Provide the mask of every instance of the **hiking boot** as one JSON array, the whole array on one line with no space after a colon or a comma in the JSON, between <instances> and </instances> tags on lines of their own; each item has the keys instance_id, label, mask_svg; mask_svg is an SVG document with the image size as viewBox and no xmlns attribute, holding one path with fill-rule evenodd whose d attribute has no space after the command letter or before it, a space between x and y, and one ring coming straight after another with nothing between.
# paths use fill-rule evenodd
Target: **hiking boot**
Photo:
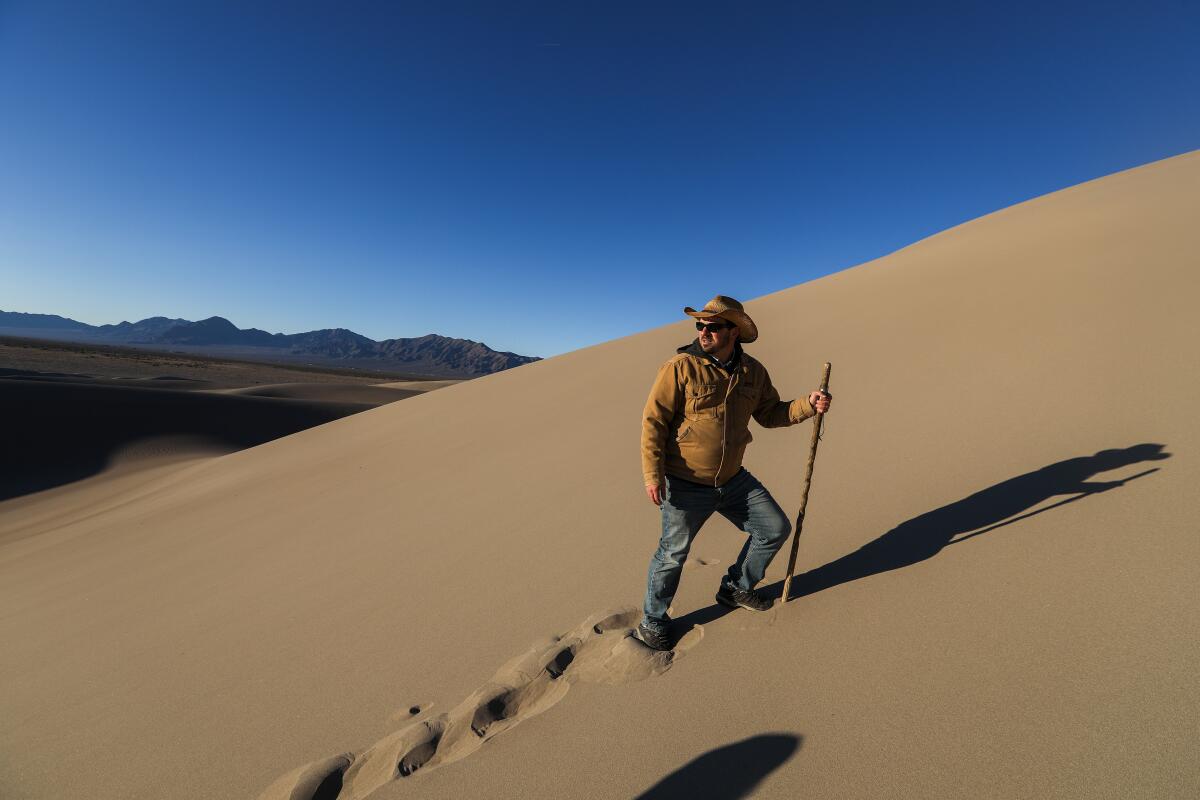
<instances>
[{"instance_id":1,"label":"hiking boot","mask_svg":"<svg viewBox=\"0 0 1200 800\"><path fill-rule=\"evenodd\" d=\"M744 608L755 611L766 611L772 607L772 602L753 591L744 590L727 584L722 584L717 593L715 599L720 603L732 608Z\"/></svg>"},{"instance_id":2,"label":"hiking boot","mask_svg":"<svg viewBox=\"0 0 1200 800\"><path fill-rule=\"evenodd\" d=\"M634 637L650 648L659 651L668 651L672 648L667 634L648 627L643 623L638 626L634 632Z\"/></svg>"}]
</instances>

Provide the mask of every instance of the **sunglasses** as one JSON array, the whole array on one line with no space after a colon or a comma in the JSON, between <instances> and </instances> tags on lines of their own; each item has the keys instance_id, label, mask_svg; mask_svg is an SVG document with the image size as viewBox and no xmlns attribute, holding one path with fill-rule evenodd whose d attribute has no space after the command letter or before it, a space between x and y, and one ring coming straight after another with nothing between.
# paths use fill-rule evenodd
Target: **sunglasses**
<instances>
[{"instance_id":1,"label":"sunglasses","mask_svg":"<svg viewBox=\"0 0 1200 800\"><path fill-rule=\"evenodd\" d=\"M698 321L695 324L697 332L707 330L711 332L717 332L729 329L735 327L732 323L725 322L717 323L705 323Z\"/></svg>"}]
</instances>

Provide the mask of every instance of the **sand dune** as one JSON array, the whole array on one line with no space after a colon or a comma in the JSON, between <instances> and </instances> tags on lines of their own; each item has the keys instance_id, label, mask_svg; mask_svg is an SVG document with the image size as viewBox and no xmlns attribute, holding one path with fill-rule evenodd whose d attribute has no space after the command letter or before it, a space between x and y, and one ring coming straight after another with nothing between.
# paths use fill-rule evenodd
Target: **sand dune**
<instances>
[{"instance_id":1,"label":"sand dune","mask_svg":"<svg viewBox=\"0 0 1200 800\"><path fill-rule=\"evenodd\" d=\"M445 380L411 381L390 382L377 384L376 385L381 387L415 391L430 391L458 384L463 380L453 379Z\"/></svg>"},{"instance_id":2,"label":"sand dune","mask_svg":"<svg viewBox=\"0 0 1200 800\"><path fill-rule=\"evenodd\" d=\"M233 389L217 390L221 393L234 395L343 403L356 403L374 406L423 393L428 389L411 386L413 382L378 385L316 383L298 383L294 382L251 386Z\"/></svg>"},{"instance_id":3,"label":"sand dune","mask_svg":"<svg viewBox=\"0 0 1200 800\"><path fill-rule=\"evenodd\" d=\"M193 451L228 452L258 444L369 408L364 403L304 402L291 399L228 396L163 387L95 382L87 380L5 380L0 390L0 414L15 423L7 440L7 455L0 476L0 500L75 481L103 471L115 459L166 455ZM348 387L351 392L373 387Z\"/></svg>"},{"instance_id":4,"label":"sand dune","mask_svg":"<svg viewBox=\"0 0 1200 800\"><path fill-rule=\"evenodd\" d=\"M1200 718L1195 580L1200 379L1195 368L1200 319L1196 314L1200 153L1131 170L1001 211L857 268L748 303L763 335L752 347L786 397L814 388L822 360L834 363L830 414L806 520L795 600L758 616L717 607L711 595L742 537L715 518L699 536L675 606L677 656L657 661L624 638L657 536L657 513L642 494L637 443L640 410L656 367L692 335L685 322L407 399L206 462L126 503L0 546L0 792L6 797L395 797L678 796L679 788L721 773L731 797L1190 797L1200 791L1194 738ZM809 431L756 431L746 464L794 513ZM723 287L685 287L679 304L702 302ZM786 559L776 559L766 583L777 593Z\"/></svg>"},{"instance_id":5,"label":"sand dune","mask_svg":"<svg viewBox=\"0 0 1200 800\"><path fill-rule=\"evenodd\" d=\"M460 382L393 382L390 389L372 385L355 376L314 373L322 382L254 383L248 386L227 387L229 379L250 380L293 372L279 367L215 361L181 361L182 371L208 376L203 378L145 373L158 364L139 352L83 347L65 352L52 344L11 340L0 346L0 359L26 367L0 369L0 411L12 424L0 470L1 542L26 537L131 501L182 468L358 412ZM56 361L90 367L94 356L107 359L97 374L29 369Z\"/></svg>"}]
</instances>

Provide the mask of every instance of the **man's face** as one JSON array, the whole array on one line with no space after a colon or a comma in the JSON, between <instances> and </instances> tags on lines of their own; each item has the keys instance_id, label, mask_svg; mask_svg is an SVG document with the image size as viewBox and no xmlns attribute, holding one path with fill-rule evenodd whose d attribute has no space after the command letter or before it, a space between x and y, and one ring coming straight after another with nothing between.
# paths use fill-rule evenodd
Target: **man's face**
<instances>
[{"instance_id":1,"label":"man's face","mask_svg":"<svg viewBox=\"0 0 1200 800\"><path fill-rule=\"evenodd\" d=\"M729 326L719 330L707 327L699 331L699 342L702 349L707 353L719 352L736 339L738 329L733 327L726 319L715 317L699 318L698 322L704 325Z\"/></svg>"}]
</instances>

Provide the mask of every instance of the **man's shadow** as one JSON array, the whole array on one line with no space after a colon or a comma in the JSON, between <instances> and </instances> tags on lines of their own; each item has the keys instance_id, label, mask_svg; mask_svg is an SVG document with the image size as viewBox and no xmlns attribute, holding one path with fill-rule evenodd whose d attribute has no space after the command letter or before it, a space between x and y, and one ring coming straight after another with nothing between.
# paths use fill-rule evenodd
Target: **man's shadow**
<instances>
[{"instance_id":1,"label":"man's shadow","mask_svg":"<svg viewBox=\"0 0 1200 800\"><path fill-rule=\"evenodd\" d=\"M914 564L933 557L948 545L981 535L1094 494L1118 488L1130 481L1157 471L1152 468L1120 480L1089 482L1094 475L1146 461L1162 460L1171 457L1160 444L1144 443L1121 449L1104 450L1092 455L1064 460L1001 482L947 505L905 521L857 550L834 561L794 577L791 592L792 598L802 597L845 583ZM696 624L703 624L724 615L729 609L716 604L680 617L675 631L680 635ZM783 581L760 588L760 593L772 599L781 597ZM1028 510L1049 499L1070 494L1066 499L1033 511Z\"/></svg>"}]
</instances>

